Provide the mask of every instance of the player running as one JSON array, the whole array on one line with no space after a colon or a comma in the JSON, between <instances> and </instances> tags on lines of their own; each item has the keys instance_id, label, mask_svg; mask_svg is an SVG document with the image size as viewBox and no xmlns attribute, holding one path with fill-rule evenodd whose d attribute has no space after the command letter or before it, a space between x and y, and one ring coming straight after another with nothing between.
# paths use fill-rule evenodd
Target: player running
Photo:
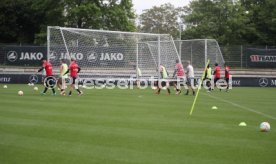
<instances>
[{"instance_id":1,"label":"player running","mask_svg":"<svg viewBox=\"0 0 276 164\"><path fill-rule=\"evenodd\" d=\"M82 91L81 92L78 88L78 85L76 85L76 80L81 69L76 62L76 59L72 58L71 59L71 63L68 70L64 73L64 75L68 74L70 71L70 75L72 79L72 83L70 89L70 91L68 95L71 96L72 94L73 89L75 89L78 93L79 96L83 94Z\"/></svg>"},{"instance_id":2,"label":"player running","mask_svg":"<svg viewBox=\"0 0 276 164\"><path fill-rule=\"evenodd\" d=\"M215 71L214 69L213 75L215 75L214 82L214 86L216 86L216 82L220 79L220 67L217 62L216 64L215 62Z\"/></svg>"},{"instance_id":3,"label":"player running","mask_svg":"<svg viewBox=\"0 0 276 164\"><path fill-rule=\"evenodd\" d=\"M226 92L228 92L229 88L229 84L230 72L230 68L231 67L227 66L226 62L224 65L225 71L225 78L227 85Z\"/></svg>"},{"instance_id":4,"label":"player running","mask_svg":"<svg viewBox=\"0 0 276 164\"><path fill-rule=\"evenodd\" d=\"M205 75L204 80L208 81L206 83L206 84L208 88L208 92L212 91L211 90L211 85L212 73L212 69L208 63L206 70L205 71Z\"/></svg>"},{"instance_id":5,"label":"player running","mask_svg":"<svg viewBox=\"0 0 276 164\"><path fill-rule=\"evenodd\" d=\"M169 82L167 81L168 75L168 73L165 67L161 64L160 65L159 70L161 77L160 75L161 79L161 86L159 85L159 81L157 85L157 90L156 94L160 94L161 90L161 87L166 86L167 88L168 95L170 95Z\"/></svg>"},{"instance_id":6,"label":"player running","mask_svg":"<svg viewBox=\"0 0 276 164\"><path fill-rule=\"evenodd\" d=\"M176 80L174 83L174 87L176 88L176 95L179 95L181 93L181 89L179 85L179 89L177 85L178 80L184 79L184 73L185 75L184 70L182 63L178 60L180 59L176 59L176 64L174 73L173 74L174 79L176 74L177 75Z\"/></svg>"},{"instance_id":7,"label":"player running","mask_svg":"<svg viewBox=\"0 0 276 164\"><path fill-rule=\"evenodd\" d=\"M195 94L195 92L193 88L195 84L194 77L194 71L193 67L190 63L190 61L188 61L187 64L188 64L187 69L186 75L187 77L187 83L188 87L187 91L185 95L188 95L189 93L189 89L190 87L194 96Z\"/></svg>"},{"instance_id":8,"label":"player running","mask_svg":"<svg viewBox=\"0 0 276 164\"><path fill-rule=\"evenodd\" d=\"M45 79L48 80L43 84L45 85L45 89L44 90L41 94L41 95L45 95L48 89L49 86L52 89L53 95L57 95L56 94L55 90L53 86L55 85L54 82L55 84L55 79L50 77L54 76L53 75L52 64L50 62L43 58L42 61L42 67L37 71L40 72L45 69L46 75Z\"/></svg>"},{"instance_id":9,"label":"player running","mask_svg":"<svg viewBox=\"0 0 276 164\"><path fill-rule=\"evenodd\" d=\"M66 81L65 81L68 76L68 75L64 73L66 73L68 69L68 65L66 64L65 59L61 59L60 62L61 62L60 69L60 73L59 78L57 84L57 85L61 92L60 94L62 95L66 95L65 94Z\"/></svg>"}]
</instances>

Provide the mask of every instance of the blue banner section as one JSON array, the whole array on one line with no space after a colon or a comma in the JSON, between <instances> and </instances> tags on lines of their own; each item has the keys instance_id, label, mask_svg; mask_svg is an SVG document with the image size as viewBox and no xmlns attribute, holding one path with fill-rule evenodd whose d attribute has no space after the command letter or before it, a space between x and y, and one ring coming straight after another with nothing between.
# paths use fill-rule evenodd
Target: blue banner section
<instances>
[{"instance_id":1,"label":"blue banner section","mask_svg":"<svg viewBox=\"0 0 276 164\"><path fill-rule=\"evenodd\" d=\"M131 59L126 60L125 48L127 48L128 47L121 48L123 47L117 48L119 47L68 47L69 54L64 47L56 47L52 46L50 52L49 60L53 63L57 62L61 59L66 59L75 58L80 66L98 67L103 66L108 67L108 66L112 67L116 66L117 67L124 67L126 63L124 62L127 61ZM136 54L132 55L135 59L136 55Z\"/></svg>"},{"instance_id":2,"label":"blue banner section","mask_svg":"<svg viewBox=\"0 0 276 164\"><path fill-rule=\"evenodd\" d=\"M29 84L27 83L40 84L38 83L42 84L42 75L32 74L0 74L0 83L15 84Z\"/></svg>"},{"instance_id":3,"label":"blue banner section","mask_svg":"<svg viewBox=\"0 0 276 164\"><path fill-rule=\"evenodd\" d=\"M44 46L34 46L36 47L30 46L10 46L2 48L1 55L2 56L4 57L4 62L3 64L7 65L26 66L36 66L41 65L41 59L43 58L47 58L47 48Z\"/></svg>"}]
</instances>

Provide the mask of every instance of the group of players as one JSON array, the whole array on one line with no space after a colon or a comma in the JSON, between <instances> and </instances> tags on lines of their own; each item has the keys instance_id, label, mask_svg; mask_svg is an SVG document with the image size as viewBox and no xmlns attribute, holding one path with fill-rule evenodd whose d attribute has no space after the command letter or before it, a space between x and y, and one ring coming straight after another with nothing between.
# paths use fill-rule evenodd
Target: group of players
<instances>
[{"instance_id":1,"label":"group of players","mask_svg":"<svg viewBox=\"0 0 276 164\"><path fill-rule=\"evenodd\" d=\"M68 74L70 71L70 76L72 80L71 82L70 89L68 96L71 96L74 89L78 92L78 95L82 95L84 93L83 92L79 90L78 85L76 85L76 80L81 69L78 65L75 58L71 58L71 62L69 68L67 64L66 65L66 60L62 59L61 58L60 72L59 77L57 81L57 85L60 90L60 94L62 95L66 95L65 91L66 85L66 80L64 79L68 78ZM53 76L53 68L51 63L45 59L42 59L42 67L37 71L40 72L43 70L45 70L46 76L44 79L44 87L45 85L44 91L40 94L45 95L49 87L50 88L51 88L54 96L55 94L56 96L56 92L54 88L56 83L56 81L54 77Z\"/></svg>"},{"instance_id":2,"label":"group of players","mask_svg":"<svg viewBox=\"0 0 276 164\"><path fill-rule=\"evenodd\" d=\"M71 62L69 68L65 59L61 59L60 68L60 72L59 77L57 81L57 85L60 91L60 95L66 95L65 91L66 85L66 78L68 78L68 73L70 72L71 81L70 90L67 96L71 96L74 89L79 93L77 94L82 96L83 92L79 90L78 85L76 85L76 80L81 69L74 58L71 58ZM178 86L176 81L180 79L186 79L186 83L188 87L187 91L186 91L185 95L189 95L189 91L191 90L193 95L195 95L194 87L196 84L193 65L192 67L190 61L187 61L187 65L186 69L187 71L185 72L182 64L177 58L175 68L173 75L174 81L173 79L173 84L176 90L176 94L178 95L182 92L179 84ZM40 72L45 69L46 75L44 82L45 87L43 92L40 94L45 95L49 87L52 89L53 95L57 95L54 87L56 83L55 78L53 78L53 68L51 63L45 59L42 59L42 67L37 71ZM221 71L220 67L216 62L215 69L212 73L212 68L208 64L204 73L205 75L203 80L205 80L208 88L208 93L215 88L211 87L212 74L214 77L214 86L221 78ZM156 94L160 94L162 87L165 85L169 96L171 92L169 88L170 84L169 80L167 80L169 76L165 66L160 64L159 70L161 79L163 79L160 84L159 81L157 85L157 90ZM224 66L225 74L225 79L227 87L226 86L226 91L228 91L229 87L230 69L225 62ZM139 68L137 68L138 76L141 76L142 74ZM137 86L140 87L140 83L138 79ZM185 78L185 73L187 77Z\"/></svg>"},{"instance_id":3,"label":"group of players","mask_svg":"<svg viewBox=\"0 0 276 164\"><path fill-rule=\"evenodd\" d=\"M185 94L185 95L189 95L189 91L191 90L192 91L192 95L195 95L195 92L194 87L196 84L194 72L194 69L190 62L191 61L187 61L186 73L184 70L184 68L180 61L177 59L176 61L175 70L173 74L173 79L186 79L186 84L187 84L188 88ZM216 64L215 62L215 69L212 73L212 69L209 64L207 66L204 73L204 79L202 80L206 80L206 83L208 88L208 92L209 92L214 89L211 85L212 75L214 76L214 83L215 87L217 83L221 78L221 71L220 67L217 62ZM161 88L161 87L166 86L167 91L169 96L171 93L169 87L170 85L169 80L165 80L167 79L169 78L168 73L165 67L161 64L159 68L160 76L165 81L161 81L163 82L157 84L157 90L156 94L160 94ZM228 93L229 87L230 69L225 62L224 66L225 74L224 80L225 78L226 84L226 90ZM173 83L176 90L176 94L178 95L181 93L181 89L179 85L177 85L177 81L173 80L174 81ZM186 78L185 77L185 72L186 74Z\"/></svg>"}]
</instances>

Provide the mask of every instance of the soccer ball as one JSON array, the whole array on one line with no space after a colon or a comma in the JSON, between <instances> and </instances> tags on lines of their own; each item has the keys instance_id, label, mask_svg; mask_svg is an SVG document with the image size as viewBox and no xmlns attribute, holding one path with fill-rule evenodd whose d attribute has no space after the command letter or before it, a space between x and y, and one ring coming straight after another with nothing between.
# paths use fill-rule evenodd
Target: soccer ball
<instances>
[{"instance_id":1,"label":"soccer ball","mask_svg":"<svg viewBox=\"0 0 276 164\"><path fill-rule=\"evenodd\" d=\"M34 90L37 91L38 89L38 87L34 87Z\"/></svg>"},{"instance_id":2,"label":"soccer ball","mask_svg":"<svg viewBox=\"0 0 276 164\"><path fill-rule=\"evenodd\" d=\"M23 91L18 91L18 95L21 96L23 96Z\"/></svg>"},{"instance_id":3,"label":"soccer ball","mask_svg":"<svg viewBox=\"0 0 276 164\"><path fill-rule=\"evenodd\" d=\"M32 83L28 83L28 86L34 86L34 84Z\"/></svg>"},{"instance_id":4,"label":"soccer ball","mask_svg":"<svg viewBox=\"0 0 276 164\"><path fill-rule=\"evenodd\" d=\"M3 88L6 89L7 87L7 85L4 85Z\"/></svg>"},{"instance_id":5,"label":"soccer ball","mask_svg":"<svg viewBox=\"0 0 276 164\"><path fill-rule=\"evenodd\" d=\"M267 122L262 122L260 125L260 131L262 132L266 132L270 131L270 124Z\"/></svg>"}]
</instances>

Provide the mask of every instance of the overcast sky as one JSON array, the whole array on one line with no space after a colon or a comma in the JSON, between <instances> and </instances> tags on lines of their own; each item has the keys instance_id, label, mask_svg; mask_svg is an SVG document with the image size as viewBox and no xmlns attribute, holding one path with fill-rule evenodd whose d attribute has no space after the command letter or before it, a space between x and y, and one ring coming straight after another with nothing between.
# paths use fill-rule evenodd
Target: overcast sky
<instances>
[{"instance_id":1,"label":"overcast sky","mask_svg":"<svg viewBox=\"0 0 276 164\"><path fill-rule=\"evenodd\" d=\"M141 14L143 10L152 8L154 6L159 6L166 3L170 3L174 5L176 7L182 7L188 4L190 0L133 0L134 8L137 14Z\"/></svg>"}]
</instances>

